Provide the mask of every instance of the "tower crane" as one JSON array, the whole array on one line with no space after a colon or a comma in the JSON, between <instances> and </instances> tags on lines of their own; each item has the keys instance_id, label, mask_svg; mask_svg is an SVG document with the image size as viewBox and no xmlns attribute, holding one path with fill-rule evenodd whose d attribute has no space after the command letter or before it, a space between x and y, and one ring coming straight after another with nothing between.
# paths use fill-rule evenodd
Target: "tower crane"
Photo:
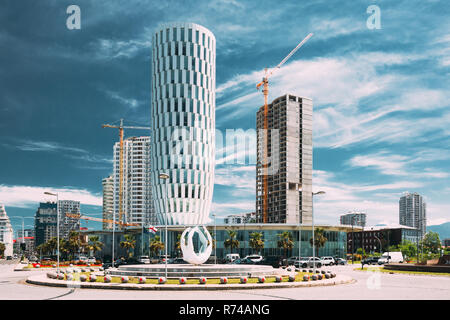
<instances>
[{"instance_id":1,"label":"tower crane","mask_svg":"<svg viewBox=\"0 0 450 320\"><path fill-rule=\"evenodd\" d=\"M120 119L120 125L116 125L106 124L102 125L102 128L115 128L119 129L119 141L120 145L119 158L119 222L120 226L126 225L122 223L123 211L123 160L124 154L123 145L124 129L135 129L150 130L150 127L130 126L123 126L123 119Z\"/></svg>"},{"instance_id":2,"label":"tower crane","mask_svg":"<svg viewBox=\"0 0 450 320\"><path fill-rule=\"evenodd\" d=\"M141 224L137 223L125 223L118 221L106 219L92 217L84 215L78 214L66 213L66 216L70 218L78 219L95 221L100 222L106 222L111 223L118 224L122 226L141 226Z\"/></svg>"},{"instance_id":3,"label":"tower crane","mask_svg":"<svg viewBox=\"0 0 450 320\"><path fill-rule=\"evenodd\" d=\"M264 170L263 175L263 195L264 193L263 202L263 222L267 224L268 188L267 180L268 172L267 154L268 152L268 102L269 84L268 80L271 75L278 69L307 41L314 35L311 32L274 68L270 71L265 67L265 75L262 80L255 86L258 91L262 85L263 86L264 104L264 121L265 143L263 151L263 161L262 166Z\"/></svg>"}]
</instances>

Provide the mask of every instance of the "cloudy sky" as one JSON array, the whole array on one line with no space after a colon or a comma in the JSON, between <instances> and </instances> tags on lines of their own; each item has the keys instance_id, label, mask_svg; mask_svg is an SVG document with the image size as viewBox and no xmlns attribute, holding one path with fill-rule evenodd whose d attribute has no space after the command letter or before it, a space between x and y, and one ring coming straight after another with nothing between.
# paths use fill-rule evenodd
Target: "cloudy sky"
<instances>
[{"instance_id":1,"label":"cloudy sky","mask_svg":"<svg viewBox=\"0 0 450 320\"><path fill-rule=\"evenodd\" d=\"M317 0L305 1L152 1L66 0L26 1L4 0L0 14L0 198L10 216L33 216L40 201L53 200L43 195L44 191L58 192L61 199L81 200L84 212L98 217L101 210L101 179L109 175L112 168L112 149L118 131L100 128L103 123L112 123L123 117L128 125L150 125L151 91L151 34L160 23L177 21L196 22L214 32L217 41L216 88L216 124L218 131L255 129L255 112L263 102L263 95L254 87L262 78L265 67L275 67L310 31L315 34L270 80L270 101L283 94L289 93L312 98L314 105L314 191L323 190L327 193L314 201L316 223L338 224L339 215L351 210L366 210L369 224L398 222L398 199L404 191L419 192L427 201L429 225L450 221L450 113L449 109L450 33L449 5L444 1ZM255 181L254 146L249 145L247 161L233 164L223 158L218 159L212 211L219 216L255 210ZM66 26L67 6L77 4L81 10L81 30L69 30ZM380 8L382 29L369 29L367 7L375 4ZM142 131L127 130L126 135L144 135ZM239 155L246 151L242 145L233 151ZM15 227L21 223L20 219L12 218Z\"/></svg>"}]
</instances>

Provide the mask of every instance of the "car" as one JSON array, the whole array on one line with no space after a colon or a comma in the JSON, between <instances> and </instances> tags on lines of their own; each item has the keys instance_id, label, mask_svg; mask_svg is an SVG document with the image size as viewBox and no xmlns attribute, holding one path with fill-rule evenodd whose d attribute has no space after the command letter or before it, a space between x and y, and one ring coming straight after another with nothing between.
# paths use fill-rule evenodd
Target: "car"
<instances>
[{"instance_id":1,"label":"car","mask_svg":"<svg viewBox=\"0 0 450 320\"><path fill-rule=\"evenodd\" d=\"M31 262L38 262L38 258L35 256L31 256L27 259Z\"/></svg>"},{"instance_id":2,"label":"car","mask_svg":"<svg viewBox=\"0 0 450 320\"><path fill-rule=\"evenodd\" d=\"M294 266L298 268L302 268L313 267L321 268L322 266L322 261L320 258L316 257L315 258L311 257L302 257L294 263Z\"/></svg>"},{"instance_id":3,"label":"car","mask_svg":"<svg viewBox=\"0 0 450 320\"><path fill-rule=\"evenodd\" d=\"M239 259L240 259L240 255L238 254L227 254L225 259L227 263L232 263L234 260Z\"/></svg>"},{"instance_id":4,"label":"car","mask_svg":"<svg viewBox=\"0 0 450 320\"><path fill-rule=\"evenodd\" d=\"M379 257L371 256L373 257L369 257L363 260L362 261L363 264L371 265L373 264L377 264L379 259Z\"/></svg>"},{"instance_id":5,"label":"car","mask_svg":"<svg viewBox=\"0 0 450 320\"><path fill-rule=\"evenodd\" d=\"M237 259L230 263L233 264L255 264L255 262L253 260L245 258L241 259Z\"/></svg>"},{"instance_id":6,"label":"car","mask_svg":"<svg viewBox=\"0 0 450 320\"><path fill-rule=\"evenodd\" d=\"M249 255L244 258L245 259L249 259L253 261L254 262L258 262L264 259L263 258L261 255Z\"/></svg>"},{"instance_id":7,"label":"car","mask_svg":"<svg viewBox=\"0 0 450 320\"><path fill-rule=\"evenodd\" d=\"M7 255L6 260L12 260L12 256L8 256Z\"/></svg>"},{"instance_id":8,"label":"car","mask_svg":"<svg viewBox=\"0 0 450 320\"><path fill-rule=\"evenodd\" d=\"M294 265L296 260L297 262L299 259L299 257L297 256L293 256L287 259L287 264L290 265Z\"/></svg>"},{"instance_id":9,"label":"car","mask_svg":"<svg viewBox=\"0 0 450 320\"><path fill-rule=\"evenodd\" d=\"M189 264L182 258L172 258L174 259L169 259L168 262L170 264Z\"/></svg>"},{"instance_id":10,"label":"car","mask_svg":"<svg viewBox=\"0 0 450 320\"><path fill-rule=\"evenodd\" d=\"M336 260L335 258L336 265L347 265L347 260L341 258L337 258Z\"/></svg>"},{"instance_id":11,"label":"car","mask_svg":"<svg viewBox=\"0 0 450 320\"><path fill-rule=\"evenodd\" d=\"M150 264L150 260L149 256L140 256L138 260L139 260L139 263L144 264Z\"/></svg>"},{"instance_id":12,"label":"car","mask_svg":"<svg viewBox=\"0 0 450 320\"><path fill-rule=\"evenodd\" d=\"M164 265L166 257L165 255L162 255L158 257L158 259L157 263L161 264L162 262ZM168 263L170 263L171 258L170 258L169 254L168 257L167 255Z\"/></svg>"},{"instance_id":13,"label":"car","mask_svg":"<svg viewBox=\"0 0 450 320\"><path fill-rule=\"evenodd\" d=\"M331 266L335 264L336 264L336 263L333 257L329 256L326 256L321 258L322 265L327 265Z\"/></svg>"},{"instance_id":14,"label":"car","mask_svg":"<svg viewBox=\"0 0 450 320\"><path fill-rule=\"evenodd\" d=\"M88 262L88 258L85 256L79 256L78 258L78 262L79 261L87 263Z\"/></svg>"},{"instance_id":15,"label":"car","mask_svg":"<svg viewBox=\"0 0 450 320\"><path fill-rule=\"evenodd\" d=\"M95 264L97 260L96 259L95 257L89 257L87 260L87 262L91 264Z\"/></svg>"}]
</instances>

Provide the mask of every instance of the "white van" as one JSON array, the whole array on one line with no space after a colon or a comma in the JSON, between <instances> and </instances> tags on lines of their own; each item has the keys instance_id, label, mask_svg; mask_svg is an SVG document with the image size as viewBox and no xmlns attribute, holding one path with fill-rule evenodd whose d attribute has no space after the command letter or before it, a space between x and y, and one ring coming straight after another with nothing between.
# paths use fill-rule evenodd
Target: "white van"
<instances>
[{"instance_id":1,"label":"white van","mask_svg":"<svg viewBox=\"0 0 450 320\"><path fill-rule=\"evenodd\" d=\"M226 257L226 262L229 263L230 263L238 259L240 259L240 255L238 254L227 254Z\"/></svg>"},{"instance_id":2,"label":"white van","mask_svg":"<svg viewBox=\"0 0 450 320\"><path fill-rule=\"evenodd\" d=\"M378 261L378 263L379 265L387 263L403 263L404 260L401 252L385 252L380 258Z\"/></svg>"}]
</instances>

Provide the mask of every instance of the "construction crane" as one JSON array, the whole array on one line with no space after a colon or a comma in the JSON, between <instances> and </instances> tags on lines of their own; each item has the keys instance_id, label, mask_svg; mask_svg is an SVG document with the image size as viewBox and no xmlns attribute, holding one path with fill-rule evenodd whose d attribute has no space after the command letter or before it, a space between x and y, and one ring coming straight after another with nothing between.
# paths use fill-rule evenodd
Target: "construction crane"
<instances>
[{"instance_id":1,"label":"construction crane","mask_svg":"<svg viewBox=\"0 0 450 320\"><path fill-rule=\"evenodd\" d=\"M141 224L137 223L125 223L118 221L106 219L90 217L85 215L77 214L66 213L66 216L70 218L77 219L89 220L93 221L104 222L112 223L121 225L122 226L141 226Z\"/></svg>"},{"instance_id":2,"label":"construction crane","mask_svg":"<svg viewBox=\"0 0 450 320\"><path fill-rule=\"evenodd\" d=\"M122 223L123 211L123 164L124 150L123 145L124 129L135 129L150 130L150 127L128 126L123 126L123 119L120 119L120 126L107 124L102 125L102 128L115 128L119 129L119 139L120 143L119 160L119 223L121 227L125 224Z\"/></svg>"},{"instance_id":3,"label":"construction crane","mask_svg":"<svg viewBox=\"0 0 450 320\"><path fill-rule=\"evenodd\" d=\"M265 143L263 151L263 161L262 166L264 170L263 175L263 214L263 222L267 223L268 192L268 186L267 182L268 170L267 156L268 148L268 104L269 84L268 80L271 75L278 69L307 41L314 35L311 32L274 68L269 72L267 68L265 68L265 75L262 80L255 86L258 91L262 85L263 86L264 104L264 125Z\"/></svg>"}]
</instances>

